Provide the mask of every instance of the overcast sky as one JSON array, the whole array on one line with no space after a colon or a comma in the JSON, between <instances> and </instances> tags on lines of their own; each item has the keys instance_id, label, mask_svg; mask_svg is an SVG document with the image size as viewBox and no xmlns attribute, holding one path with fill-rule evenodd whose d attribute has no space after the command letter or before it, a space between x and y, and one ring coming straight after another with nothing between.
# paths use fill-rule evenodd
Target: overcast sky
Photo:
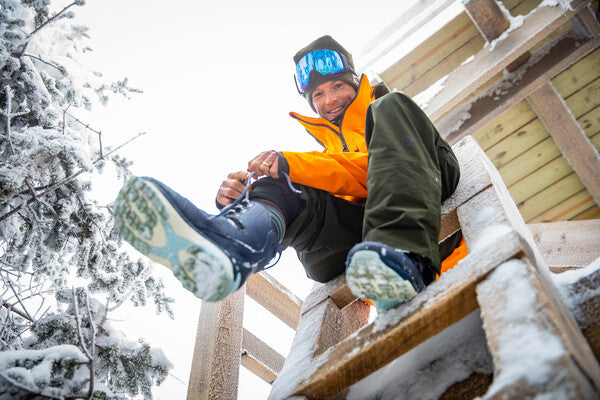
<instances>
[{"instance_id":1,"label":"overcast sky","mask_svg":"<svg viewBox=\"0 0 600 400\"><path fill-rule=\"evenodd\" d=\"M130 85L145 92L128 101L115 98L105 107L97 107L91 116L85 116L93 128L102 130L105 143L118 144L142 131L147 134L128 146L122 153L135 162L133 169L137 175L153 176L163 181L207 211L213 213L216 189L228 172L245 169L248 160L261 151L270 149L304 151L321 149L300 125L287 115L292 110L310 115L311 111L297 93L293 81L292 57L296 51L323 34L330 34L358 58L365 44L415 1L379 0L291 1L263 0L254 1L150 0L88 0L88 4L78 10L76 22L90 27L92 53L85 58L84 63L103 73L108 82L128 77ZM157 266L157 274L165 275L171 294L179 300L175 303L176 321L127 310L116 317L133 340L140 336L147 337L153 346L161 347L175 365L172 375L156 392L155 398L162 400L184 399L186 391L200 302L183 290L164 268ZM270 322L268 316L256 317L257 308L248 300L245 327L271 344L285 356L292 336L291 330L280 323ZM301 297L305 296L311 286L294 254L289 251L271 273ZM249 375L242 367L239 399L256 399L266 398L270 386ZM117 193L107 191L101 201L110 202Z\"/></svg>"}]
</instances>

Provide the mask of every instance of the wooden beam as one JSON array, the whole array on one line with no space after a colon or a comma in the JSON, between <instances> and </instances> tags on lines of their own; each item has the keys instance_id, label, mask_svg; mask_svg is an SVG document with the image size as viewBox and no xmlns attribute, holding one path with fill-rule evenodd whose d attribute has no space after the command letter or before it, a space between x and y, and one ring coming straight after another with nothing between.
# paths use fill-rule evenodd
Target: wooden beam
<instances>
[{"instance_id":1,"label":"wooden beam","mask_svg":"<svg viewBox=\"0 0 600 400\"><path fill-rule=\"evenodd\" d=\"M567 21L586 5L582 2L573 2L575 6L573 10L564 9L561 5L546 7L541 7L537 9L524 19L523 24L518 28L509 33L505 39L498 42L495 47L489 46L480 51L471 62L464 64L454 71L444 87L430 102L424 109L430 118L435 122L507 66L514 61L521 55L543 39L551 32Z\"/></svg>"},{"instance_id":2,"label":"wooden beam","mask_svg":"<svg viewBox=\"0 0 600 400\"><path fill-rule=\"evenodd\" d=\"M575 119L560 96L549 81L528 96L528 101L554 140L564 156L568 161L598 205L600 205L600 162L600 156Z\"/></svg>"},{"instance_id":3,"label":"wooden beam","mask_svg":"<svg viewBox=\"0 0 600 400\"><path fill-rule=\"evenodd\" d=\"M509 29L510 25L509 21L496 0L467 0L462 3L470 17L478 28L480 32L485 38L488 43L500 37L502 33ZM526 62L528 61L531 55L528 50L505 68L510 72L513 72Z\"/></svg>"},{"instance_id":4,"label":"wooden beam","mask_svg":"<svg viewBox=\"0 0 600 400\"><path fill-rule=\"evenodd\" d=\"M291 292L283 285L265 271L250 277L246 284L246 291L249 296L290 327L295 330L298 324L303 303L304 302Z\"/></svg>"},{"instance_id":5,"label":"wooden beam","mask_svg":"<svg viewBox=\"0 0 600 400\"><path fill-rule=\"evenodd\" d=\"M452 144L469 135L473 135L479 130L524 99L541 85L599 46L600 42L598 38L582 39L566 35L527 69L519 79L515 80L504 79L489 90L489 95L479 97L477 100L456 108L436 122L436 127L448 142Z\"/></svg>"},{"instance_id":6,"label":"wooden beam","mask_svg":"<svg viewBox=\"0 0 600 400\"><path fill-rule=\"evenodd\" d=\"M270 384L274 381L284 364L285 358L249 331L244 328L242 342L242 355L241 362L243 366L266 382Z\"/></svg>"},{"instance_id":7,"label":"wooden beam","mask_svg":"<svg viewBox=\"0 0 600 400\"><path fill-rule=\"evenodd\" d=\"M510 23L495 0L467 0L462 2L468 14L471 18L486 41L490 42L497 38L510 27Z\"/></svg>"},{"instance_id":8,"label":"wooden beam","mask_svg":"<svg viewBox=\"0 0 600 400\"><path fill-rule=\"evenodd\" d=\"M589 356L590 348L579 330L572 335L570 327L564 324L562 313L569 311L558 309L532 264L526 259L512 259L498 266L477 288L477 296L489 346L494 362L494 381L483 399L525 398L536 396L555 396L559 391L564 398L596 399L600 390L600 367L595 359ZM543 380L528 379L532 371L545 371ZM547 350L539 347L543 342L553 354L550 358L542 356ZM520 336L525 328L527 336Z\"/></svg>"},{"instance_id":9,"label":"wooden beam","mask_svg":"<svg viewBox=\"0 0 600 400\"><path fill-rule=\"evenodd\" d=\"M528 224L527 226L532 233L537 246L547 264L550 268L563 267L585 267L591 263L600 256L600 220L586 220L582 221L567 221L550 223Z\"/></svg>"},{"instance_id":10,"label":"wooden beam","mask_svg":"<svg viewBox=\"0 0 600 400\"><path fill-rule=\"evenodd\" d=\"M591 5L588 5L583 11L576 16L584 26L589 33L594 37L600 36L600 24L594 12L591 8Z\"/></svg>"},{"instance_id":11,"label":"wooden beam","mask_svg":"<svg viewBox=\"0 0 600 400\"><path fill-rule=\"evenodd\" d=\"M187 400L237 399L237 395L241 352L244 297L245 291L243 287L222 301L216 303L202 302L199 321L187 395Z\"/></svg>"}]
</instances>

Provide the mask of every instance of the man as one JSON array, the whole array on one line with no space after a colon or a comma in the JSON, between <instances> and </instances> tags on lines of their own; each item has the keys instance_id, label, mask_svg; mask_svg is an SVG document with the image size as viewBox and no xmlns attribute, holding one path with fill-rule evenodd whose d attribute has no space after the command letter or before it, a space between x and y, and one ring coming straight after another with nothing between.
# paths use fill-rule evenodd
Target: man
<instances>
[{"instance_id":1,"label":"man","mask_svg":"<svg viewBox=\"0 0 600 400\"><path fill-rule=\"evenodd\" d=\"M216 199L218 207L224 207L219 215L210 215L201 210L163 184L151 178L136 178L125 185L118 197L115 212L117 226L123 237L144 254L169 267L188 289L204 300L217 301L238 289L250 275L263 269L278 252L289 246L295 248L309 278L323 283L345 271L350 289L358 297L372 300L381 311L405 302L435 279L440 270L440 259L452 251L460 238L454 237L445 243L445 250L438 249L441 202L453 192L459 180L458 164L452 151L420 108L401 92L390 93L383 85L371 87L366 77L355 74L352 56L330 36L323 36L295 54L297 88L320 118L307 117L291 113L326 150L319 152L266 151L249 160L248 170L231 173L219 188ZM264 178L256 180L248 192L251 176Z\"/></svg>"}]
</instances>

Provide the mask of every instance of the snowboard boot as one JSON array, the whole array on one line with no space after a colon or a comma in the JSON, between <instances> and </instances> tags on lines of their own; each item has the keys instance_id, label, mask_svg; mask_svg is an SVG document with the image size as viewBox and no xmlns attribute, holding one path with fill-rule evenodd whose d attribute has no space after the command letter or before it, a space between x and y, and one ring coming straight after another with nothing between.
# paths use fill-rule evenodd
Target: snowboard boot
<instances>
[{"instance_id":1,"label":"snowboard boot","mask_svg":"<svg viewBox=\"0 0 600 400\"><path fill-rule=\"evenodd\" d=\"M201 299L210 302L220 301L243 285L249 276L263 269L276 254L282 252L268 209L260 203L241 198L214 216L199 209L188 200L157 180L146 177L136 177L125 183L116 200L114 213L115 224L122 237L136 249L153 260L170 268L186 289Z\"/></svg>"},{"instance_id":2,"label":"snowboard boot","mask_svg":"<svg viewBox=\"0 0 600 400\"><path fill-rule=\"evenodd\" d=\"M353 294L362 299L368 299L375 305L379 313L386 311L412 299L416 294L425 288L423 277L424 270L430 267L429 259L414 253L406 252L378 242L363 242L354 246L349 253L346 262L346 277L348 285Z\"/></svg>"}]
</instances>

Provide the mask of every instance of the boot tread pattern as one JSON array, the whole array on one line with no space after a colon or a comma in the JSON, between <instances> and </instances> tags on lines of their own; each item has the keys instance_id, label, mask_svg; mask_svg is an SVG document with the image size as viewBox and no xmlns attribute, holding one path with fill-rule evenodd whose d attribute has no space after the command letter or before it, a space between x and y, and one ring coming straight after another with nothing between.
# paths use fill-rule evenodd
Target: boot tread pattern
<instances>
[{"instance_id":1,"label":"boot tread pattern","mask_svg":"<svg viewBox=\"0 0 600 400\"><path fill-rule=\"evenodd\" d=\"M116 227L122 237L141 253L172 270L175 276L185 288L200 298L207 301L219 301L238 288L233 278L233 266L228 256L208 239L189 226L155 185L151 182L142 178L134 178L124 185L116 200L114 214Z\"/></svg>"}]
</instances>

